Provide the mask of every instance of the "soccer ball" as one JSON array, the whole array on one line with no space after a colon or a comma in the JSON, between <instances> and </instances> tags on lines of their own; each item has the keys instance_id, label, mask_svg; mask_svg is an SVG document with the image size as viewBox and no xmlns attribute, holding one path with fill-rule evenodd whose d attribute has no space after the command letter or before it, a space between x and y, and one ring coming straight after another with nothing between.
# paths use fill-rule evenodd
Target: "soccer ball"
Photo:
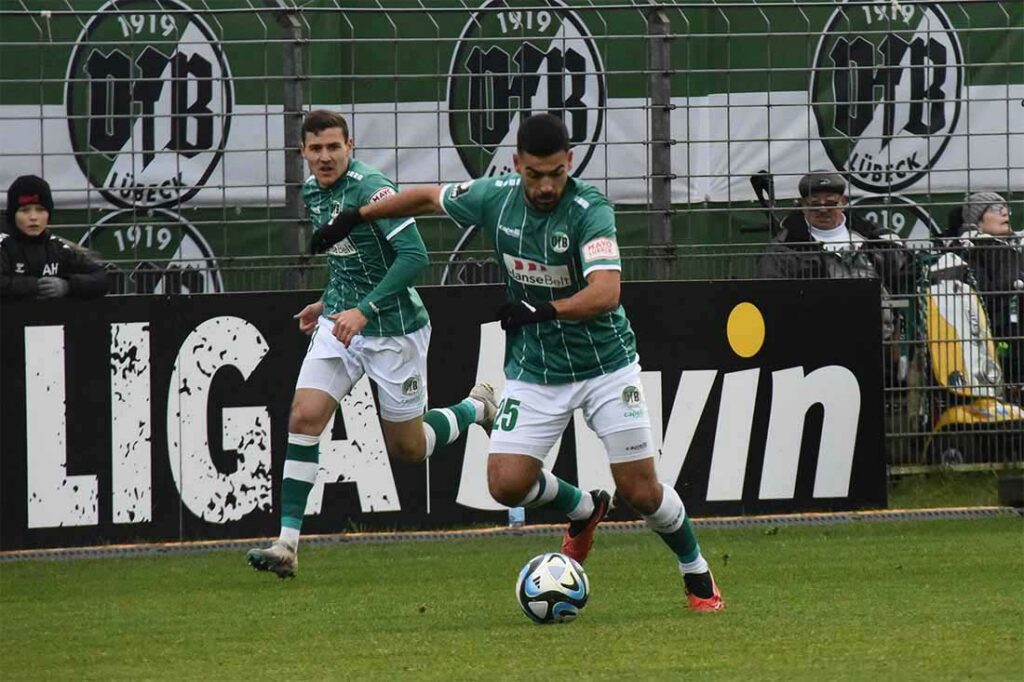
<instances>
[{"instance_id":1,"label":"soccer ball","mask_svg":"<svg viewBox=\"0 0 1024 682\"><path fill-rule=\"evenodd\" d=\"M546 553L534 557L521 569L516 584L516 597L524 613L536 623L569 622L574 619L587 602L590 590L589 580L581 565L571 558L561 553Z\"/></svg>"}]
</instances>

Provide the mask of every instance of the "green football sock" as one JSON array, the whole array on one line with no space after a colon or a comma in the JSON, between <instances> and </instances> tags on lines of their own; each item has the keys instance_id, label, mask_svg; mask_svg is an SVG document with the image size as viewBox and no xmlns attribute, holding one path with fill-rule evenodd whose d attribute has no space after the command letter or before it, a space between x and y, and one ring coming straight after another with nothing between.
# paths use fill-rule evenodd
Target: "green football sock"
<instances>
[{"instance_id":1,"label":"green football sock","mask_svg":"<svg viewBox=\"0 0 1024 682\"><path fill-rule=\"evenodd\" d=\"M579 507L583 493L579 488L568 483L557 477L549 471L541 470L537 481L518 506L533 508L548 508L557 510L567 514L575 510Z\"/></svg>"},{"instance_id":2,"label":"green football sock","mask_svg":"<svg viewBox=\"0 0 1024 682\"><path fill-rule=\"evenodd\" d=\"M449 407L430 410L424 415L424 427L426 442L426 456L429 457L437 447L443 447L455 441L476 420L477 414L476 402L468 397L460 402Z\"/></svg>"},{"instance_id":3,"label":"green football sock","mask_svg":"<svg viewBox=\"0 0 1024 682\"><path fill-rule=\"evenodd\" d=\"M694 561L700 556L701 552L694 529L688 515L679 528L671 533L658 533L663 540L676 555L681 564L688 564Z\"/></svg>"},{"instance_id":4,"label":"green football sock","mask_svg":"<svg viewBox=\"0 0 1024 682\"><path fill-rule=\"evenodd\" d=\"M662 485L662 500L658 509L652 514L645 516L645 523L658 534L661 538L676 555L681 564L690 564L702 556L694 529L679 495L672 487Z\"/></svg>"},{"instance_id":5,"label":"green football sock","mask_svg":"<svg viewBox=\"0 0 1024 682\"><path fill-rule=\"evenodd\" d=\"M316 480L318 468L319 446L319 437L300 434L290 434L286 453L281 492L281 527L300 531L305 513L308 496Z\"/></svg>"}]
</instances>

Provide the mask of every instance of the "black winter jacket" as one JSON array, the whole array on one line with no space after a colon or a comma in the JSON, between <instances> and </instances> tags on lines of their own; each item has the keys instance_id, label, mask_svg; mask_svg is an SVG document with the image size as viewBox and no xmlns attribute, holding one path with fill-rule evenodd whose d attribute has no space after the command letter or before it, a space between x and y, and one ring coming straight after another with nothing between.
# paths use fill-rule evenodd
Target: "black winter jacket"
<instances>
[{"instance_id":1,"label":"black winter jacket","mask_svg":"<svg viewBox=\"0 0 1024 682\"><path fill-rule=\"evenodd\" d=\"M793 212L782 221L780 232L772 241L758 263L758 276L763 278L816 279L875 278L881 279L883 301L895 294L907 293L912 287L908 263L910 259L906 250L894 235L877 227L874 223L847 215L847 227L857 244L856 248L831 251L812 239L803 212ZM891 340L897 332L897 320L889 306L882 306L883 339Z\"/></svg>"},{"instance_id":2,"label":"black winter jacket","mask_svg":"<svg viewBox=\"0 0 1024 682\"><path fill-rule=\"evenodd\" d=\"M45 231L37 236L29 236L10 226L7 231L0 232L0 296L7 298L30 298L38 295L38 278L46 276L59 277L69 281L70 287L69 296L85 298L103 296L108 291L107 274L102 264L93 259L84 251Z\"/></svg>"},{"instance_id":3,"label":"black winter jacket","mask_svg":"<svg viewBox=\"0 0 1024 682\"><path fill-rule=\"evenodd\" d=\"M1014 336L1020 334L1017 317L1024 312L1017 309L1024 287L1024 244L1019 236L997 237L971 230L961 235L962 244L966 247L966 257L977 282L977 287L983 298L994 333L997 337Z\"/></svg>"},{"instance_id":4,"label":"black winter jacket","mask_svg":"<svg viewBox=\"0 0 1024 682\"><path fill-rule=\"evenodd\" d=\"M758 264L758 276L764 278L816 279L837 278L879 277L888 294L904 294L912 290L915 283L908 268L910 260L907 250L894 234L880 228L872 222L848 215L847 228L862 240L862 246L854 253L828 251L811 237L804 215L800 212L793 212L782 221L780 232L772 241Z\"/></svg>"}]
</instances>

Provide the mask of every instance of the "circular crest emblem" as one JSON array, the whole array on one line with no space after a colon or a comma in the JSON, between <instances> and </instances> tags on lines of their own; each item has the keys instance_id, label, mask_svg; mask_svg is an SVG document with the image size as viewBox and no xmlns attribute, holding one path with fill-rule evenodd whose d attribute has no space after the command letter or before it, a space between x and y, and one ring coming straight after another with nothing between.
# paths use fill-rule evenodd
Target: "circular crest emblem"
<instances>
[{"instance_id":1,"label":"circular crest emblem","mask_svg":"<svg viewBox=\"0 0 1024 682\"><path fill-rule=\"evenodd\" d=\"M622 390L621 397L622 401L628 406L633 407L638 406L641 402L641 393L638 387L629 385Z\"/></svg>"},{"instance_id":2,"label":"circular crest emblem","mask_svg":"<svg viewBox=\"0 0 1024 682\"><path fill-rule=\"evenodd\" d=\"M552 251L559 254L564 253L568 250L570 243L569 237L566 233L559 231L554 231L550 237L550 244Z\"/></svg>"},{"instance_id":3,"label":"circular crest emblem","mask_svg":"<svg viewBox=\"0 0 1024 682\"><path fill-rule=\"evenodd\" d=\"M418 374L408 378L403 382L402 389L403 394L407 396L415 396L420 392L421 380Z\"/></svg>"},{"instance_id":4,"label":"circular crest emblem","mask_svg":"<svg viewBox=\"0 0 1024 682\"><path fill-rule=\"evenodd\" d=\"M927 211L912 200L899 195L880 195L878 196L861 196L852 200L850 206L862 217L885 229L890 230L899 236L909 246L915 248L932 248L931 239L941 235L943 231Z\"/></svg>"},{"instance_id":5,"label":"circular crest emblem","mask_svg":"<svg viewBox=\"0 0 1024 682\"><path fill-rule=\"evenodd\" d=\"M72 147L83 173L108 201L122 207L156 207L180 204L195 195L208 180L221 159L229 131L233 92L230 68L215 34L196 12L178 0L111 0L95 13L81 31L69 62L65 85L65 103Z\"/></svg>"},{"instance_id":6,"label":"circular crest emblem","mask_svg":"<svg viewBox=\"0 0 1024 682\"><path fill-rule=\"evenodd\" d=\"M80 240L79 244L98 251L107 259L128 262L108 265L116 274L115 293L140 294L217 293L225 291L213 250L198 230L182 217L166 209L153 209L141 213L134 210L115 211L102 217Z\"/></svg>"},{"instance_id":7,"label":"circular crest emblem","mask_svg":"<svg viewBox=\"0 0 1024 682\"><path fill-rule=\"evenodd\" d=\"M959 120L963 79L963 60L959 39L943 9L935 3L901 4L887 1L848 0L834 11L818 45L809 89L821 141L836 168L847 171L851 183L870 192L884 193L901 190L915 183L928 172L944 152Z\"/></svg>"},{"instance_id":8,"label":"circular crest emblem","mask_svg":"<svg viewBox=\"0 0 1024 682\"><path fill-rule=\"evenodd\" d=\"M511 172L519 121L533 113L548 112L563 117L575 150L573 175L579 175L588 162L602 133L606 94L603 65L594 40L583 21L560 0L487 0L471 17L462 31L450 66L448 92L450 133L466 169L473 178Z\"/></svg>"}]
</instances>

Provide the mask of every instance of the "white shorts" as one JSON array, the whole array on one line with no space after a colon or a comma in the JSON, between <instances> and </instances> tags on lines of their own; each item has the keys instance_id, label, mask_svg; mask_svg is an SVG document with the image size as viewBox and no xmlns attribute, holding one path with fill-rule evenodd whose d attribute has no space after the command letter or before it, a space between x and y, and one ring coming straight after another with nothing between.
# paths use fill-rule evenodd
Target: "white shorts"
<instances>
[{"instance_id":1,"label":"white shorts","mask_svg":"<svg viewBox=\"0 0 1024 682\"><path fill-rule=\"evenodd\" d=\"M334 322L326 317L320 317L311 339L296 382L296 388L310 388L322 390L339 402L348 394L365 373L377 384L380 414L383 419L393 422L407 421L424 414L428 400L426 379L427 357L431 328L429 324L407 335L390 337L355 336L348 349L331 334Z\"/></svg>"},{"instance_id":2,"label":"white shorts","mask_svg":"<svg viewBox=\"0 0 1024 682\"><path fill-rule=\"evenodd\" d=\"M640 364L634 363L612 373L568 384L541 384L512 380L507 381L499 410L494 422L490 442L490 453L521 454L543 460L561 435L574 411L581 408L588 426L604 441L610 463L643 459L654 455L648 411L642 388ZM611 449L609 436L627 431L636 433L635 446L611 439L617 446Z\"/></svg>"}]
</instances>

